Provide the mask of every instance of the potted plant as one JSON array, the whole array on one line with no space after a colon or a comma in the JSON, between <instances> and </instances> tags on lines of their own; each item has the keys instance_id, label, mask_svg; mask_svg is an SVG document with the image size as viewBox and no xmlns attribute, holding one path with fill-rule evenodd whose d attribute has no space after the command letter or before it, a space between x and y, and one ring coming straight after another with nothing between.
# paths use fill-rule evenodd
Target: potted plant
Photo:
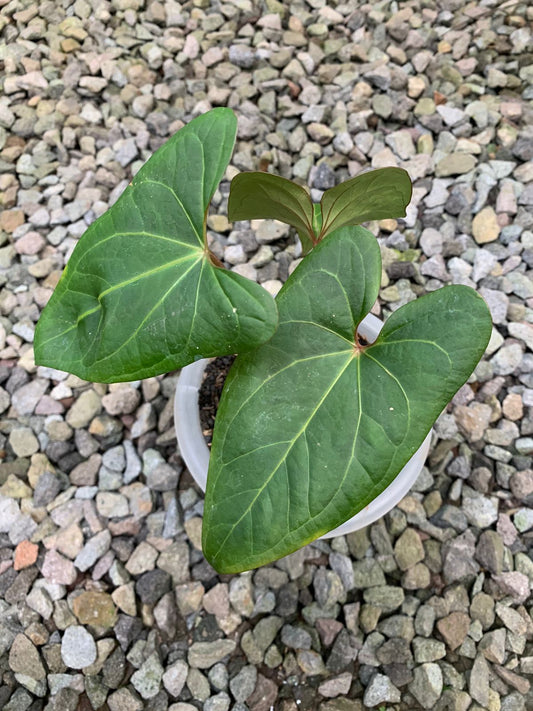
<instances>
[{"instance_id":1,"label":"potted plant","mask_svg":"<svg viewBox=\"0 0 533 711\"><path fill-rule=\"evenodd\" d=\"M325 192L319 204L313 204L303 187L268 173L243 173L232 180L228 211L230 219L276 218L296 227L305 256L274 300L261 286L225 269L207 247L205 222L209 203L230 159L236 135L236 119L231 109L217 108L193 120L165 143L138 173L115 205L90 226L76 247L36 328L35 362L71 372L89 381L114 382L153 376L210 356L239 353L223 389L212 446L204 509L203 546L206 557L219 572L237 572L268 563L336 528L376 498L396 477L427 436L436 417L473 370L485 350L492 329L488 308L472 288L450 285L402 306L390 316L374 343L365 340L359 327L377 299L381 274L380 247L371 233L356 224L367 220L403 216L412 191L406 172L392 167L363 174Z\"/></svg>"}]
</instances>

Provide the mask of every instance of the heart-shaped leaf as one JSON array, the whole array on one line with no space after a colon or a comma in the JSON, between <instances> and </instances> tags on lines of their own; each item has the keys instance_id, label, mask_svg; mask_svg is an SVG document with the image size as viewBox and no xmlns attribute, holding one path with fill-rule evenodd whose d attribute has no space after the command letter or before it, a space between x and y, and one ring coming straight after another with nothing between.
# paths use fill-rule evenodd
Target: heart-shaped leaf
<instances>
[{"instance_id":1,"label":"heart-shaped leaf","mask_svg":"<svg viewBox=\"0 0 533 711\"><path fill-rule=\"evenodd\" d=\"M386 167L364 173L325 191L321 200L322 217L323 221L320 238L344 226L357 225L370 220L375 220L404 217L412 194L412 185L408 174L405 170L393 167Z\"/></svg>"},{"instance_id":2,"label":"heart-shaped leaf","mask_svg":"<svg viewBox=\"0 0 533 711\"><path fill-rule=\"evenodd\" d=\"M270 218L279 220L296 228L300 237L305 253L309 251L316 242L313 217L313 205L309 196L304 188L289 180L276 175L263 172L243 172L234 177L231 184L228 205L228 216L231 221Z\"/></svg>"},{"instance_id":3,"label":"heart-shaped leaf","mask_svg":"<svg viewBox=\"0 0 533 711\"><path fill-rule=\"evenodd\" d=\"M254 352L238 357L227 379L217 416L207 485L203 527L204 554L219 572L236 572L266 564L293 551L347 521L385 489L419 447L444 406L467 379L486 348L491 332L491 320L485 303L472 289L462 286L448 286L405 305L391 315L375 343L362 346L355 335L358 324L369 311L378 294L381 270L379 247L372 235L361 227L344 228L325 238L293 273L277 297L281 324L272 339Z\"/></svg>"},{"instance_id":4,"label":"heart-shaped leaf","mask_svg":"<svg viewBox=\"0 0 533 711\"><path fill-rule=\"evenodd\" d=\"M71 372L87 380L109 382L150 377L185 365L202 357L240 352L256 346L269 338L277 325L277 314L274 300L260 285L215 265L206 244L205 221L208 205L230 159L236 135L236 117L230 109L218 108L194 119L164 144L138 173L115 205L90 226L76 247L49 303L44 310L36 330L35 349L36 362Z\"/></svg>"}]
</instances>

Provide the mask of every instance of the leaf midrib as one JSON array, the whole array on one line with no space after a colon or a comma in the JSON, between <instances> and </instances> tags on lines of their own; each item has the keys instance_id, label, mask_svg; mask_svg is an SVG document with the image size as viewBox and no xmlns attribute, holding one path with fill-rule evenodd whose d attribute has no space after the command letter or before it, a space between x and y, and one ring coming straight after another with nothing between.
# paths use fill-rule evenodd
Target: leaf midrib
<instances>
[{"instance_id":1,"label":"leaf midrib","mask_svg":"<svg viewBox=\"0 0 533 711\"><path fill-rule=\"evenodd\" d=\"M254 398L257 393L267 384L272 380L287 370L303 362L310 362L318 359L345 354L350 351L343 349L345 350L335 352L321 353L303 358L295 359L267 377L266 379L262 381L257 388L253 390L251 394L243 401L232 418L226 425L226 430L229 430L233 423L247 403ZM223 461L221 466L227 466L235 460L231 460L229 461ZM240 458L240 455L234 459Z\"/></svg>"},{"instance_id":2,"label":"leaf midrib","mask_svg":"<svg viewBox=\"0 0 533 711\"><path fill-rule=\"evenodd\" d=\"M96 298L100 303L102 298L128 285L149 277L155 274L160 273L172 268L181 263L193 259L201 262L201 258L196 257L195 253L202 250L194 249L194 253L177 259L141 273L108 288L101 292ZM74 324L64 331L48 339L41 342L43 346L52 341L63 336L72 330L76 329L83 320L102 308L102 304L98 303L97 305L86 311L78 316L75 324ZM66 286L65 293L75 291ZM88 294L83 294L86 296L92 296Z\"/></svg>"},{"instance_id":3,"label":"leaf midrib","mask_svg":"<svg viewBox=\"0 0 533 711\"><path fill-rule=\"evenodd\" d=\"M183 274L181 274L179 279L172 284L157 302L156 302L137 327L126 340L121 343L120 347L110 352L105 356L103 358L91 360L91 365L95 365L100 364L113 357L138 335L139 332L146 322L151 316L155 310L159 308L164 302L168 296L191 271L198 262L202 261L202 258L198 258ZM196 314L195 312L193 315L193 321Z\"/></svg>"},{"instance_id":4,"label":"leaf midrib","mask_svg":"<svg viewBox=\"0 0 533 711\"><path fill-rule=\"evenodd\" d=\"M333 223L349 206L349 204L343 207L333 221L329 224L331 213L337 203L346 193L351 188L346 186L343 190L339 190L336 198L332 201L326 214L323 213L323 225L322 232L326 233L326 227L329 229ZM373 189L373 185L377 181L377 177L375 174L366 188L364 197L366 198L369 191ZM321 200L321 206L323 210L323 200Z\"/></svg>"},{"instance_id":5,"label":"leaf midrib","mask_svg":"<svg viewBox=\"0 0 533 711\"><path fill-rule=\"evenodd\" d=\"M262 485L258 490L256 495L236 522L232 526L220 544L216 554L213 555L213 561L217 558L225 543L232 534L235 529L250 512L258 499L286 459L289 453L298 440L307 429L310 423L320 409L323 403L342 376L356 355L351 353L345 364L334 379L295 436L287 442L289 445L285 452Z\"/></svg>"}]
</instances>

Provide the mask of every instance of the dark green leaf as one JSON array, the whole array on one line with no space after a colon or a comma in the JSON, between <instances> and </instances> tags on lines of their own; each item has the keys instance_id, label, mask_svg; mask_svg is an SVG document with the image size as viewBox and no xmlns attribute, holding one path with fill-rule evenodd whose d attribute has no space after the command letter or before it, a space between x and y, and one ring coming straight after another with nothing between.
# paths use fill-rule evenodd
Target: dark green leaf
<instances>
[{"instance_id":1,"label":"dark green leaf","mask_svg":"<svg viewBox=\"0 0 533 711\"><path fill-rule=\"evenodd\" d=\"M405 216L406 208L410 201L412 192L412 186L408 173L402 169L390 167L370 171L355 177L333 188L326 190L321 201L323 223L322 227L321 238L339 228L349 225L357 225L367 221L401 217Z\"/></svg>"},{"instance_id":2,"label":"dark green leaf","mask_svg":"<svg viewBox=\"0 0 533 711\"><path fill-rule=\"evenodd\" d=\"M422 443L437 416L459 387L466 381L484 351L490 337L491 323L487 305L470 287L448 286L401 307L389 318L375 344L360 347L354 337L358 323L368 313L378 293L381 270L379 248L373 236L363 228L343 228L323 240L297 268L277 297L281 323L273 338L250 355L239 356L229 374L218 411L207 486L203 527L203 547L208 560L219 572L236 572L268 563L291 552L348 520L384 490Z\"/></svg>"},{"instance_id":3,"label":"dark green leaf","mask_svg":"<svg viewBox=\"0 0 533 711\"><path fill-rule=\"evenodd\" d=\"M282 177L263 172L245 172L239 174L232 180L228 205L228 216L231 221L269 218L278 220L293 226L297 229L304 249L304 253L310 251L315 241L313 229L313 205L309 196L304 188Z\"/></svg>"},{"instance_id":4,"label":"dark green leaf","mask_svg":"<svg viewBox=\"0 0 533 711\"><path fill-rule=\"evenodd\" d=\"M142 378L169 371L203 357L233 353L252 348L268 339L275 329L277 318L275 302L262 287L236 274L213 265L206 245L204 224L208 205L230 159L236 134L236 120L232 110L219 108L200 116L176 133L142 168L114 206L89 227L76 247L61 279L37 326L35 345L36 362L71 372L87 380L109 382Z\"/></svg>"}]
</instances>

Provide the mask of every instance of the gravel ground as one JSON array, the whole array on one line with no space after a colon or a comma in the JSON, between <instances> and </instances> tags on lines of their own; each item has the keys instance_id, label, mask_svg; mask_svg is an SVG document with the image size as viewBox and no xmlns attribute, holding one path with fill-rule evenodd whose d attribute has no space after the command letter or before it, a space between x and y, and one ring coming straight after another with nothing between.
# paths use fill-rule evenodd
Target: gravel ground
<instances>
[{"instance_id":1,"label":"gravel ground","mask_svg":"<svg viewBox=\"0 0 533 711\"><path fill-rule=\"evenodd\" d=\"M258 0L158 0L0 0L0 308L0 706L3 710L216 711L414 709L516 711L533 710L533 652L530 589L533 582L533 324L533 57L531 53L532 7L525 2L439 0L379 3ZM384 269L380 305L383 316L419 295L451 282L475 286L488 301L496 327L486 357L437 423L431 455L413 491L387 517L361 532L310 546L275 564L241 576L217 576L202 557L200 546L202 499L177 452L171 412L176 375L107 387L33 364L33 328L78 237L117 197L148 156L184 122L218 104L236 109L240 133L228 179L239 170L264 168L311 184L314 195L364 168L397 165L407 168L416 185L407 218L370 225L382 247ZM216 193L208 223L213 251L233 269L277 291L300 253L291 230L273 223L229 225L226 216L228 181Z\"/></svg>"}]
</instances>

